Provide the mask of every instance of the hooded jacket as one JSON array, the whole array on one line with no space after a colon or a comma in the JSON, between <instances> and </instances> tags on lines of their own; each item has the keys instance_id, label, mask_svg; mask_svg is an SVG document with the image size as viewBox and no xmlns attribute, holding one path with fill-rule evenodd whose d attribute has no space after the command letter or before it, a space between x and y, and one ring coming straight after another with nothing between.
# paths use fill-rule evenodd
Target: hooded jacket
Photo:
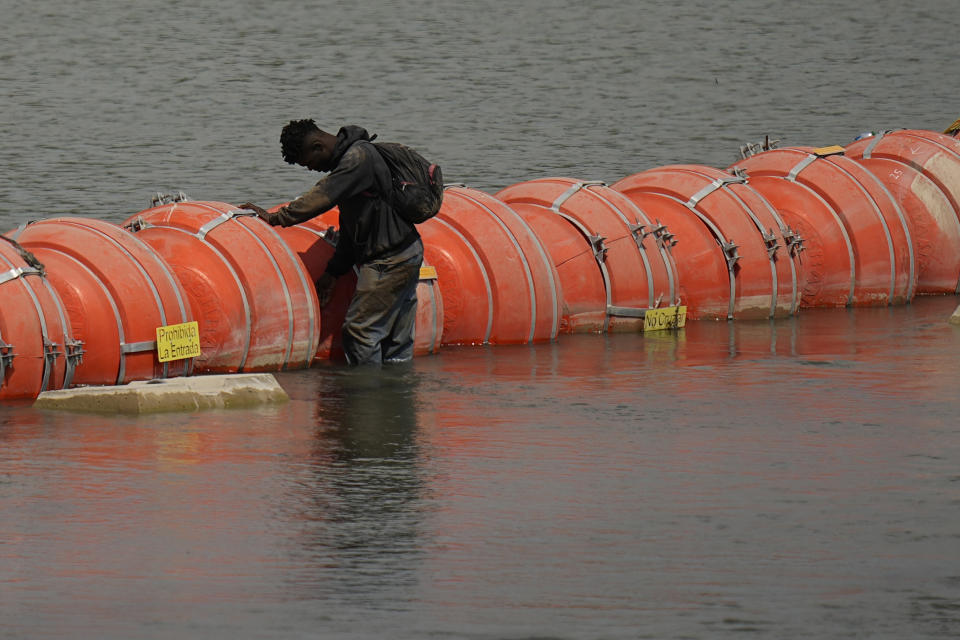
<instances>
[{"instance_id":1,"label":"hooded jacket","mask_svg":"<svg viewBox=\"0 0 960 640\"><path fill-rule=\"evenodd\" d=\"M340 232L335 252L325 271L339 277L356 265L391 256L403 251L420 237L414 226L399 216L386 198L392 187L391 175L388 167L372 143L367 131L359 126L349 125L339 129L331 163L334 168L312 188L276 213L276 219L284 227L300 223L321 214L335 206L339 207Z\"/></svg>"}]
</instances>

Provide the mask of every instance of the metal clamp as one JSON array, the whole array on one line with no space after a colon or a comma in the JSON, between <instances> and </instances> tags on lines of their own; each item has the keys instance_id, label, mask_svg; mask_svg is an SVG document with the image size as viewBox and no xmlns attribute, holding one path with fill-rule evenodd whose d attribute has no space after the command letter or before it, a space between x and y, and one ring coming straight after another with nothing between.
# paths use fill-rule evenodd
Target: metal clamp
<instances>
[{"instance_id":1,"label":"metal clamp","mask_svg":"<svg viewBox=\"0 0 960 640\"><path fill-rule=\"evenodd\" d=\"M127 354L151 351L155 351L157 347L156 341L142 341L140 342L127 343L125 342L120 344L122 354L126 355Z\"/></svg>"},{"instance_id":2,"label":"metal clamp","mask_svg":"<svg viewBox=\"0 0 960 640\"><path fill-rule=\"evenodd\" d=\"M771 260L774 259L776 253L779 248L776 236L771 228L761 235L767 248L768 256Z\"/></svg>"},{"instance_id":3,"label":"metal clamp","mask_svg":"<svg viewBox=\"0 0 960 640\"><path fill-rule=\"evenodd\" d=\"M738 245L731 240L721 244L722 250L726 258L728 268L731 272L734 268L735 264L739 261L740 257L738 253Z\"/></svg>"},{"instance_id":4,"label":"metal clamp","mask_svg":"<svg viewBox=\"0 0 960 640\"><path fill-rule=\"evenodd\" d=\"M13 345L7 343L0 338L0 384L1 386L5 377L6 369L11 366L15 355Z\"/></svg>"},{"instance_id":5,"label":"metal clamp","mask_svg":"<svg viewBox=\"0 0 960 640\"><path fill-rule=\"evenodd\" d=\"M742 159L745 159L760 152L767 151L777 148L780 142L779 138L771 141L769 135L765 135L764 141L759 143L746 143L739 148L740 154Z\"/></svg>"},{"instance_id":6,"label":"metal clamp","mask_svg":"<svg viewBox=\"0 0 960 640\"><path fill-rule=\"evenodd\" d=\"M637 318L645 318L647 310L647 308L639 308L608 305L607 308L607 316Z\"/></svg>"},{"instance_id":7,"label":"metal clamp","mask_svg":"<svg viewBox=\"0 0 960 640\"><path fill-rule=\"evenodd\" d=\"M796 257L801 251L805 250L804 241L802 237L795 231L789 228L787 228L783 235L785 240L788 251L791 257Z\"/></svg>"},{"instance_id":8,"label":"metal clamp","mask_svg":"<svg viewBox=\"0 0 960 640\"><path fill-rule=\"evenodd\" d=\"M190 201L189 197L182 191L175 192L177 193L169 194L159 192L152 196L151 201L151 206L153 207L181 202Z\"/></svg>"},{"instance_id":9,"label":"metal clamp","mask_svg":"<svg viewBox=\"0 0 960 640\"><path fill-rule=\"evenodd\" d=\"M643 240L652 232L645 232L646 225L642 224L634 224L628 222L627 225L629 230L635 241L640 249L644 249Z\"/></svg>"},{"instance_id":10,"label":"metal clamp","mask_svg":"<svg viewBox=\"0 0 960 640\"><path fill-rule=\"evenodd\" d=\"M657 242L658 248L663 249L668 249L677 244L677 241L674 234L670 233L667 227L658 220L656 220L656 226L649 231L648 234L652 234Z\"/></svg>"},{"instance_id":11,"label":"metal clamp","mask_svg":"<svg viewBox=\"0 0 960 640\"><path fill-rule=\"evenodd\" d=\"M258 214L254 211L242 209L235 209L230 211L221 213L221 215L201 226L195 234L201 241L211 231L222 224L231 220L237 217L256 217Z\"/></svg>"},{"instance_id":12,"label":"metal clamp","mask_svg":"<svg viewBox=\"0 0 960 640\"><path fill-rule=\"evenodd\" d=\"M0 273L0 285L26 275L33 275L44 276L44 273L40 270L30 267L17 267L4 272Z\"/></svg>"},{"instance_id":13,"label":"metal clamp","mask_svg":"<svg viewBox=\"0 0 960 640\"><path fill-rule=\"evenodd\" d=\"M605 237L597 235L588 235L588 240L591 246L595 259L599 262L605 262L607 255L608 248L604 245Z\"/></svg>"},{"instance_id":14,"label":"metal clamp","mask_svg":"<svg viewBox=\"0 0 960 640\"><path fill-rule=\"evenodd\" d=\"M728 184L745 182L745 179L733 175L718 178L706 185L690 197L688 201L685 203L688 208L696 207L699 202L709 195Z\"/></svg>"},{"instance_id":15,"label":"metal clamp","mask_svg":"<svg viewBox=\"0 0 960 640\"><path fill-rule=\"evenodd\" d=\"M66 359L74 365L82 363L83 357L85 351L83 347L85 343L82 340L68 339L65 341Z\"/></svg>"},{"instance_id":16,"label":"metal clamp","mask_svg":"<svg viewBox=\"0 0 960 640\"><path fill-rule=\"evenodd\" d=\"M141 216L137 216L137 217L125 225L124 224L124 228L133 233L136 233L153 225L144 220Z\"/></svg>"},{"instance_id":17,"label":"metal clamp","mask_svg":"<svg viewBox=\"0 0 960 640\"><path fill-rule=\"evenodd\" d=\"M66 365L63 387L65 389L71 387L76 368L82 362L82 358L84 353L82 341L68 338L65 341L65 347L66 355L65 359Z\"/></svg>"}]
</instances>

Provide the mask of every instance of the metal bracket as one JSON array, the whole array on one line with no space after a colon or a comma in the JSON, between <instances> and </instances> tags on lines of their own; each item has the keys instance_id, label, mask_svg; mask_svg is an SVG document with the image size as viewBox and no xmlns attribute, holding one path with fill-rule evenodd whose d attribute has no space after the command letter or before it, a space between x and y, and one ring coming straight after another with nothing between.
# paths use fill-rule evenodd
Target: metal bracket
<instances>
[{"instance_id":1,"label":"metal bracket","mask_svg":"<svg viewBox=\"0 0 960 640\"><path fill-rule=\"evenodd\" d=\"M667 227L658 220L656 220L656 226L650 230L647 234L653 234L659 249L670 248L677 244L674 234L670 233Z\"/></svg>"},{"instance_id":2,"label":"metal bracket","mask_svg":"<svg viewBox=\"0 0 960 640\"><path fill-rule=\"evenodd\" d=\"M11 366L15 356L13 345L7 343L0 338L0 385L2 385L5 374L7 368Z\"/></svg>"},{"instance_id":3,"label":"metal bracket","mask_svg":"<svg viewBox=\"0 0 960 640\"><path fill-rule=\"evenodd\" d=\"M607 314L610 316L636 318L644 318L648 308L638 308L607 305Z\"/></svg>"},{"instance_id":4,"label":"metal bracket","mask_svg":"<svg viewBox=\"0 0 960 640\"><path fill-rule=\"evenodd\" d=\"M726 258L728 269L732 271L737 261L739 261L740 257L738 253L738 245L732 241L729 241L720 245Z\"/></svg>"},{"instance_id":5,"label":"metal bracket","mask_svg":"<svg viewBox=\"0 0 960 640\"><path fill-rule=\"evenodd\" d=\"M183 191L179 191L173 194L168 194L160 192L156 193L151 199L151 206L155 207L158 206L180 202L190 201L189 197Z\"/></svg>"},{"instance_id":6,"label":"metal bracket","mask_svg":"<svg viewBox=\"0 0 960 640\"><path fill-rule=\"evenodd\" d=\"M44 343L44 357L52 362L55 362L56 358L65 354L57 349L60 345L45 338Z\"/></svg>"},{"instance_id":7,"label":"metal bracket","mask_svg":"<svg viewBox=\"0 0 960 640\"><path fill-rule=\"evenodd\" d=\"M4 272L0 273L0 285L26 275L38 275L42 277L45 275L42 271L31 267L17 267Z\"/></svg>"},{"instance_id":8,"label":"metal bracket","mask_svg":"<svg viewBox=\"0 0 960 640\"><path fill-rule=\"evenodd\" d=\"M771 228L767 232L762 234L763 239L766 245L768 253L768 257L772 260L774 258L779 246L777 239Z\"/></svg>"},{"instance_id":9,"label":"metal bracket","mask_svg":"<svg viewBox=\"0 0 960 640\"><path fill-rule=\"evenodd\" d=\"M607 254L608 248L604 246L605 237L597 235L589 235L588 239L595 257L598 262L605 262Z\"/></svg>"},{"instance_id":10,"label":"metal bracket","mask_svg":"<svg viewBox=\"0 0 960 640\"><path fill-rule=\"evenodd\" d=\"M651 232L645 232L646 225L627 223L628 228L639 248L643 249L643 241Z\"/></svg>"},{"instance_id":11,"label":"metal bracket","mask_svg":"<svg viewBox=\"0 0 960 640\"><path fill-rule=\"evenodd\" d=\"M729 184L743 183L747 179L734 175L720 177L714 180L700 189L697 193L693 194L685 204L689 208L697 207L698 203L711 194Z\"/></svg>"},{"instance_id":12,"label":"metal bracket","mask_svg":"<svg viewBox=\"0 0 960 640\"><path fill-rule=\"evenodd\" d=\"M128 224L124 225L124 228L133 233L136 233L151 226L149 223L144 220L141 216L137 216L134 220L130 221Z\"/></svg>"},{"instance_id":13,"label":"metal bracket","mask_svg":"<svg viewBox=\"0 0 960 640\"><path fill-rule=\"evenodd\" d=\"M794 257L802 251L805 250L804 241L802 237L798 233L793 230L788 228L784 234L784 238L787 244L787 248L790 255Z\"/></svg>"},{"instance_id":14,"label":"metal bracket","mask_svg":"<svg viewBox=\"0 0 960 640\"><path fill-rule=\"evenodd\" d=\"M730 173L738 178L743 182L747 182L749 177L748 173L746 169L741 167L737 167L730 169Z\"/></svg>"},{"instance_id":15,"label":"metal bracket","mask_svg":"<svg viewBox=\"0 0 960 640\"><path fill-rule=\"evenodd\" d=\"M121 353L124 354L137 353L156 350L157 346L156 341L140 341L142 342L125 343L121 343Z\"/></svg>"},{"instance_id":16,"label":"metal bracket","mask_svg":"<svg viewBox=\"0 0 960 640\"><path fill-rule=\"evenodd\" d=\"M759 143L749 142L744 144L739 147L739 151L742 159L745 159L760 152L767 151L777 148L779 146L780 140L778 139L770 140L769 135L765 135L764 141Z\"/></svg>"},{"instance_id":17,"label":"metal bracket","mask_svg":"<svg viewBox=\"0 0 960 640\"><path fill-rule=\"evenodd\" d=\"M238 217L257 217L258 214L254 211L242 209L235 209L223 213L200 227L195 235L202 241L208 233L222 224Z\"/></svg>"},{"instance_id":18,"label":"metal bracket","mask_svg":"<svg viewBox=\"0 0 960 640\"><path fill-rule=\"evenodd\" d=\"M74 364L74 365L82 363L83 356L85 352L83 348L85 343L80 340L68 339L65 341L66 359Z\"/></svg>"},{"instance_id":19,"label":"metal bracket","mask_svg":"<svg viewBox=\"0 0 960 640\"><path fill-rule=\"evenodd\" d=\"M72 385L72 383L76 368L82 361L82 357L84 353L82 341L67 338L65 341L65 347L66 355L65 360L66 364L63 385L64 390Z\"/></svg>"}]
</instances>

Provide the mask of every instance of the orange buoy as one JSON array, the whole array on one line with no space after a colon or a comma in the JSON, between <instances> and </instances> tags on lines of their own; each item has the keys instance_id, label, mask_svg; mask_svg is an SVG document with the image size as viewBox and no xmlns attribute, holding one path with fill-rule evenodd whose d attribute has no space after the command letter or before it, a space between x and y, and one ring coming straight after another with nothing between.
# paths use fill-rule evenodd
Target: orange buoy
<instances>
[{"instance_id":1,"label":"orange buoy","mask_svg":"<svg viewBox=\"0 0 960 640\"><path fill-rule=\"evenodd\" d=\"M301 260L314 283L319 279L334 253L336 232L339 222L338 211L333 210L320 216L286 228L275 228L281 237ZM437 283L437 272L425 260L421 270L421 277L417 287L418 304L415 325L414 356L435 353L441 345L443 328L443 302ZM320 309L320 337L315 359L320 360L343 359L341 329L356 286L356 272L350 272L337 279L330 301Z\"/></svg>"},{"instance_id":2,"label":"orange buoy","mask_svg":"<svg viewBox=\"0 0 960 640\"><path fill-rule=\"evenodd\" d=\"M855 272L852 247L846 229L835 210L813 190L802 184L777 175L756 174L740 168L741 175L747 179L747 184L775 210L790 230L786 236L790 254L795 256L801 307L817 307L844 306L850 303L855 291Z\"/></svg>"},{"instance_id":3,"label":"orange buoy","mask_svg":"<svg viewBox=\"0 0 960 640\"><path fill-rule=\"evenodd\" d=\"M4 302L0 308L0 400L34 398L42 391L69 387L82 353L80 343L73 339L70 320L55 290L44 275L45 266L17 243L4 236L0 236L0 298Z\"/></svg>"},{"instance_id":4,"label":"orange buoy","mask_svg":"<svg viewBox=\"0 0 960 640\"><path fill-rule=\"evenodd\" d=\"M642 208L651 206L650 201L667 199L682 206L670 208L674 215L667 224L681 245L686 241L686 236L673 229L681 224L675 216L692 217L706 228L720 249L728 286L726 317L743 319L785 316L794 313L799 305L798 276L788 238L793 234L774 209L755 192L745 185L745 179L713 168L699 165L673 165L640 172L615 183L613 187L629 196ZM687 306L696 308L699 315L722 317L715 306L718 291L708 293L713 311L708 312L693 291L688 290ZM703 278L699 273L688 268L686 278L681 277L681 281Z\"/></svg>"},{"instance_id":5,"label":"orange buoy","mask_svg":"<svg viewBox=\"0 0 960 640\"><path fill-rule=\"evenodd\" d=\"M960 253L956 249L960 244L960 209L957 204L960 193L960 143L955 138L931 132L902 130L893 132L882 132L847 145L846 155L860 163L878 177L904 211L910 221L917 258L918 280L918 294L938 294L960 292Z\"/></svg>"},{"instance_id":6,"label":"orange buoy","mask_svg":"<svg viewBox=\"0 0 960 640\"><path fill-rule=\"evenodd\" d=\"M199 325L202 355L196 359L197 371L213 373L271 371L309 367L316 352L319 335L316 291L301 262L274 229L251 213L220 202L183 201L153 207L131 217L125 223L135 234L165 258L183 284Z\"/></svg>"},{"instance_id":7,"label":"orange buoy","mask_svg":"<svg viewBox=\"0 0 960 640\"><path fill-rule=\"evenodd\" d=\"M825 240L834 246L829 251L848 250L851 254L853 288L847 303L860 306L906 303L915 295L917 278L915 256L909 227L904 213L877 178L861 165L843 155L843 147L812 148L798 147L771 150L756 154L733 165L732 169L744 169L749 176L777 176L807 186L828 204L841 223L845 235L836 235Z\"/></svg>"},{"instance_id":8,"label":"orange buoy","mask_svg":"<svg viewBox=\"0 0 960 640\"><path fill-rule=\"evenodd\" d=\"M545 246L557 271L561 298L560 333L602 332L607 323L606 287L598 265L597 254L589 238L568 221L542 206L518 201L510 205L530 226Z\"/></svg>"},{"instance_id":9,"label":"orange buoy","mask_svg":"<svg viewBox=\"0 0 960 640\"><path fill-rule=\"evenodd\" d=\"M729 318L731 311L731 290L727 259L720 244L709 228L686 207L684 203L676 199L640 189L632 189L622 180L610 187L623 193L649 217L661 231L663 241L671 246L671 252L677 264L678 304L687 305L687 317L691 319L714 319Z\"/></svg>"},{"instance_id":10,"label":"orange buoy","mask_svg":"<svg viewBox=\"0 0 960 640\"><path fill-rule=\"evenodd\" d=\"M85 355L74 376L74 384L98 385L123 384L130 381L189 375L192 368L192 358L160 363L157 352L157 328L191 321L193 317L184 292L169 266L153 249L117 225L96 219L66 217L41 220L23 225L10 235L32 252L45 264L48 278L62 300L77 339L84 343Z\"/></svg>"},{"instance_id":11,"label":"orange buoy","mask_svg":"<svg viewBox=\"0 0 960 640\"><path fill-rule=\"evenodd\" d=\"M658 237L659 230L628 198L599 182L583 181L567 178L548 178L519 183L501 190L495 196L518 211L532 207L560 218L581 234L586 242L579 245L591 253L601 276L604 294L602 324L598 329L613 331L640 331L643 326L643 314L645 309L674 304L676 297L676 266L667 246ZM587 291L585 300L576 299L577 294L585 293L583 286L570 285L562 278L565 308L570 309L595 298L594 291ZM558 270L570 257L557 254L552 262ZM590 323L580 325L588 329Z\"/></svg>"},{"instance_id":12,"label":"orange buoy","mask_svg":"<svg viewBox=\"0 0 960 640\"><path fill-rule=\"evenodd\" d=\"M439 288L443 298L444 318L442 340L444 344L521 343L553 340L559 332L560 302L559 279L547 252L539 237L525 220L503 202L485 193L464 187L451 187L446 190L440 214L417 226L424 241L426 259L437 271Z\"/></svg>"}]
</instances>

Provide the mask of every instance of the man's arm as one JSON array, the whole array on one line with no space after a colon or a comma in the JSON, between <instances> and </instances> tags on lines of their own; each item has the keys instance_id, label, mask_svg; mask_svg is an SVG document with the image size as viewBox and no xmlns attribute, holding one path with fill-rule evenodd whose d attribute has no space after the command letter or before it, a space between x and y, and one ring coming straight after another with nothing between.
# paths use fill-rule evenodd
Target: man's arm
<instances>
[{"instance_id":1,"label":"man's arm","mask_svg":"<svg viewBox=\"0 0 960 640\"><path fill-rule=\"evenodd\" d=\"M312 188L286 206L280 208L274 215L276 222L272 222L286 227L308 220L329 210L345 199L374 187L374 174L367 165L369 149L359 145L354 145L343 156L335 169Z\"/></svg>"}]
</instances>

